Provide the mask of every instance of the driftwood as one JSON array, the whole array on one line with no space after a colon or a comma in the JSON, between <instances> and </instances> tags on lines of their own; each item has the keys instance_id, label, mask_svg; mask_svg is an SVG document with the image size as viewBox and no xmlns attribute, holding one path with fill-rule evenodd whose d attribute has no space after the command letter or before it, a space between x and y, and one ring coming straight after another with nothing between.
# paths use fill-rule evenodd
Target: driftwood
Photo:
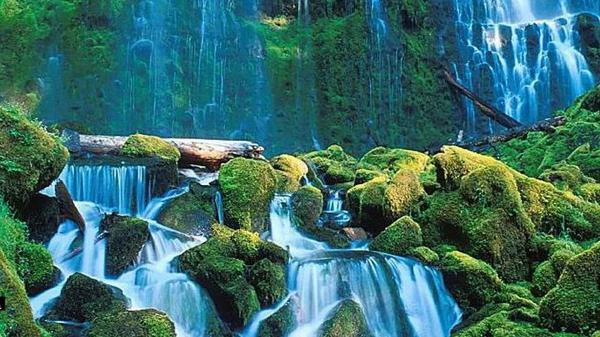
<instances>
[{"instance_id":1,"label":"driftwood","mask_svg":"<svg viewBox=\"0 0 600 337\"><path fill-rule=\"evenodd\" d=\"M85 231L85 223L84 219L78 210L67 188L63 182L59 180L56 183L55 187L55 191L56 197L58 201L60 213L61 218L66 219L72 220L78 227L82 233Z\"/></svg>"},{"instance_id":2,"label":"driftwood","mask_svg":"<svg viewBox=\"0 0 600 337\"><path fill-rule=\"evenodd\" d=\"M204 166L212 170L216 170L224 163L236 157L262 158L263 148L257 144L247 141L208 140L202 139L165 138L164 140L176 146L181 153L180 166L188 166L195 165ZM119 155L128 137L118 136L84 135L77 134L70 131L68 135L67 146L72 153L79 155L85 154L100 155Z\"/></svg>"},{"instance_id":3,"label":"driftwood","mask_svg":"<svg viewBox=\"0 0 600 337\"><path fill-rule=\"evenodd\" d=\"M504 127L511 129L523 126L521 123L508 115L501 112L493 106L462 85L457 81L454 78L448 71L444 71L445 78L448 84L460 94L466 97L472 101L481 112Z\"/></svg>"},{"instance_id":4,"label":"driftwood","mask_svg":"<svg viewBox=\"0 0 600 337\"><path fill-rule=\"evenodd\" d=\"M487 136L479 139L463 142L456 143L455 145L468 149L473 149L498 143L506 142L512 139L522 137L531 132L539 131L551 133L554 132L556 127L564 125L566 122L566 117L560 116L543 120L527 126L524 126L512 129L510 131L500 134Z\"/></svg>"}]
</instances>

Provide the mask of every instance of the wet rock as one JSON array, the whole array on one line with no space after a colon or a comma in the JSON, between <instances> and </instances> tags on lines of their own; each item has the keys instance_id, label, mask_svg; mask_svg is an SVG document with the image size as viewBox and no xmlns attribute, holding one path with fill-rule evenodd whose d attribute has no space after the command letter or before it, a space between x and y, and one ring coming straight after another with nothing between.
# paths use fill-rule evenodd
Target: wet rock
<instances>
[{"instance_id":1,"label":"wet rock","mask_svg":"<svg viewBox=\"0 0 600 337\"><path fill-rule=\"evenodd\" d=\"M42 243L47 243L57 231L60 224L60 212L58 199L41 194L36 194L31 199L24 211L23 211L19 217L25 221L29 230L29 239L35 242Z\"/></svg>"},{"instance_id":2,"label":"wet rock","mask_svg":"<svg viewBox=\"0 0 600 337\"><path fill-rule=\"evenodd\" d=\"M157 219L159 223L183 233L194 235L203 235L207 236L210 232L210 227L217 222L217 216L215 200L217 189L211 186L203 186L193 181L190 185L190 191L169 202L161 211Z\"/></svg>"},{"instance_id":3,"label":"wet rock","mask_svg":"<svg viewBox=\"0 0 600 337\"><path fill-rule=\"evenodd\" d=\"M333 315L328 320L324 322L318 334L319 337L374 337L370 332L361 306L357 303L351 300L343 300L333 311Z\"/></svg>"},{"instance_id":4,"label":"wet rock","mask_svg":"<svg viewBox=\"0 0 600 337\"><path fill-rule=\"evenodd\" d=\"M150 237L147 221L127 216L123 216L113 213L105 217L102 221L100 227L100 233L104 232L108 232L106 251L106 272L111 275L119 275L132 265L136 260L141 250Z\"/></svg>"},{"instance_id":5,"label":"wet rock","mask_svg":"<svg viewBox=\"0 0 600 337\"><path fill-rule=\"evenodd\" d=\"M341 231L349 240L354 241L361 241L366 240L368 239L368 235L366 231L362 228L356 227L346 227L341 229Z\"/></svg>"},{"instance_id":6,"label":"wet rock","mask_svg":"<svg viewBox=\"0 0 600 337\"><path fill-rule=\"evenodd\" d=\"M87 337L114 337L118 336L139 337L176 337L175 327L173 323L166 314L153 309L147 309L136 311L122 311L105 315L93 321L92 327L87 332Z\"/></svg>"}]
</instances>

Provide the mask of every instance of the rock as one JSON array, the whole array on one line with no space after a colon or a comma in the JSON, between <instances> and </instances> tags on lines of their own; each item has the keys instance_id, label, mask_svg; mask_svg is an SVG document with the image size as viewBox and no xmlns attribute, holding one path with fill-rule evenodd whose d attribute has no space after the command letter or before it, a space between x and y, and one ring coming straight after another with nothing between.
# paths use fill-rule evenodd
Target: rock
<instances>
[{"instance_id":1,"label":"rock","mask_svg":"<svg viewBox=\"0 0 600 337\"><path fill-rule=\"evenodd\" d=\"M259 301L262 307L267 307L273 305L280 299L284 297L287 292L285 273L285 269L281 264L273 263L269 259L263 258L248 269L248 280L255 290Z\"/></svg>"},{"instance_id":2,"label":"rock","mask_svg":"<svg viewBox=\"0 0 600 337\"><path fill-rule=\"evenodd\" d=\"M46 132L43 128L36 123L29 121L19 110L2 105L0 109L0 156L2 163L0 173L0 195L3 195L5 201L15 210L21 209L25 206L32 195L51 184L59 175L66 164L69 156L67 149L61 143L59 138Z\"/></svg>"},{"instance_id":3,"label":"rock","mask_svg":"<svg viewBox=\"0 0 600 337\"><path fill-rule=\"evenodd\" d=\"M141 337L176 337L175 326L167 316L163 313L153 309L135 311L122 311L105 315L95 320L87 333L86 337L113 337L118 336Z\"/></svg>"},{"instance_id":4,"label":"rock","mask_svg":"<svg viewBox=\"0 0 600 337\"><path fill-rule=\"evenodd\" d=\"M351 182L354 181L355 176L354 172L357 162L355 158L345 153L341 147L337 145L333 145L325 150L311 152L302 156L303 160L307 161L314 166L318 175L322 177L325 184L329 185L333 185Z\"/></svg>"},{"instance_id":5,"label":"rock","mask_svg":"<svg viewBox=\"0 0 600 337\"><path fill-rule=\"evenodd\" d=\"M594 203L600 203L600 183L586 183L582 185L581 185L576 192L581 198L589 202Z\"/></svg>"},{"instance_id":6,"label":"rock","mask_svg":"<svg viewBox=\"0 0 600 337\"><path fill-rule=\"evenodd\" d=\"M60 212L60 217L62 221L69 220L73 221L78 227L82 234L85 232L85 221L83 217L76 206L73 200L71 195L63 181L56 181L55 192L57 199Z\"/></svg>"},{"instance_id":7,"label":"rock","mask_svg":"<svg viewBox=\"0 0 600 337\"><path fill-rule=\"evenodd\" d=\"M478 337L482 336L497 337L515 336L522 337L579 337L568 334L554 334L547 330L532 324L536 322L527 322L514 316L519 315L523 311L515 310L510 310L505 309L491 315L487 315L483 319L472 325L462 329L457 332L452 334L452 337Z\"/></svg>"},{"instance_id":8,"label":"rock","mask_svg":"<svg viewBox=\"0 0 600 337\"><path fill-rule=\"evenodd\" d=\"M356 172L354 184L357 185L363 184L376 178L383 177L385 177L385 174L381 172L373 170L369 170L361 168L359 168Z\"/></svg>"},{"instance_id":9,"label":"rock","mask_svg":"<svg viewBox=\"0 0 600 337\"><path fill-rule=\"evenodd\" d=\"M296 191L300 188L302 179L308 174L308 167L302 160L290 155L285 154L272 158L270 162L272 166L276 171L277 175L277 191L281 193L292 193Z\"/></svg>"},{"instance_id":10,"label":"rock","mask_svg":"<svg viewBox=\"0 0 600 337\"><path fill-rule=\"evenodd\" d=\"M576 191L581 185L596 182L593 178L588 177L583 174L578 166L563 163L553 165L550 169L546 169L539 177L540 179L551 183L560 190L569 190Z\"/></svg>"},{"instance_id":11,"label":"rock","mask_svg":"<svg viewBox=\"0 0 600 337\"><path fill-rule=\"evenodd\" d=\"M351 300L345 300L332 310L332 316L325 321L318 332L317 336L322 337L369 337L373 336L369 330L362 308L359 304Z\"/></svg>"},{"instance_id":12,"label":"rock","mask_svg":"<svg viewBox=\"0 0 600 337\"><path fill-rule=\"evenodd\" d=\"M368 239L368 235L366 231L362 228L354 227L346 227L341 229L341 232L351 241L363 241Z\"/></svg>"},{"instance_id":13,"label":"rock","mask_svg":"<svg viewBox=\"0 0 600 337\"><path fill-rule=\"evenodd\" d=\"M597 243L589 249L575 256L567 262L556 286L545 295L540 303L539 315L543 325L555 331L566 331L588 335L600 329L600 288L598 282L600 278L600 243Z\"/></svg>"},{"instance_id":14,"label":"rock","mask_svg":"<svg viewBox=\"0 0 600 337\"><path fill-rule=\"evenodd\" d=\"M60 271L54 266L52 256L44 246L28 242L25 242L20 244L17 250L16 265L19 276L23 279L28 296L34 296L56 285L60 279L61 275Z\"/></svg>"},{"instance_id":15,"label":"rock","mask_svg":"<svg viewBox=\"0 0 600 337\"><path fill-rule=\"evenodd\" d=\"M5 256L4 252L0 248L0 296L6 297L6 310L0 312L0 323L1 331L4 336L15 337L23 336L32 337L42 337L41 332L35 323L29 302L23 283L19 278L14 268Z\"/></svg>"},{"instance_id":16,"label":"rock","mask_svg":"<svg viewBox=\"0 0 600 337\"><path fill-rule=\"evenodd\" d=\"M291 196L291 205L294 216L298 218L301 222L303 227L310 227L315 226L323 210L324 204L324 200L323 195L320 190L312 186L306 186L302 187Z\"/></svg>"},{"instance_id":17,"label":"rock","mask_svg":"<svg viewBox=\"0 0 600 337\"><path fill-rule=\"evenodd\" d=\"M126 309L128 305L128 300L119 289L105 284L101 282L79 273L75 273L68 278L66 283L61 292L60 296L44 317L48 320L63 320L81 322L89 322L106 313L122 311Z\"/></svg>"},{"instance_id":18,"label":"rock","mask_svg":"<svg viewBox=\"0 0 600 337\"><path fill-rule=\"evenodd\" d=\"M106 231L108 234L106 249L106 272L111 275L119 275L122 273L136 261L139 253L145 244L149 240L150 236L147 222L140 219L127 216L123 216L113 213L105 217L102 221L100 227L101 232Z\"/></svg>"},{"instance_id":19,"label":"rock","mask_svg":"<svg viewBox=\"0 0 600 337\"><path fill-rule=\"evenodd\" d=\"M293 305L289 300L284 306L275 313L268 318L263 321L259 329L257 337L274 337L287 336L294 329L296 322L294 310Z\"/></svg>"},{"instance_id":20,"label":"rock","mask_svg":"<svg viewBox=\"0 0 600 337\"><path fill-rule=\"evenodd\" d=\"M31 198L27 206L19 217L27 224L29 235L29 239L38 243L47 243L57 231L60 224L60 214L59 205L57 199L38 193Z\"/></svg>"},{"instance_id":21,"label":"rock","mask_svg":"<svg viewBox=\"0 0 600 337\"><path fill-rule=\"evenodd\" d=\"M444 277L445 284L467 316L487 304L492 303L497 293L501 291L503 283L494 269L488 264L458 251L454 251L446 254L440 262L440 268Z\"/></svg>"},{"instance_id":22,"label":"rock","mask_svg":"<svg viewBox=\"0 0 600 337\"><path fill-rule=\"evenodd\" d=\"M598 56L600 53L600 20L596 15L589 13L582 13L577 15L576 22L574 27L581 39L581 46L582 52L590 64L590 66L596 74L600 72L600 61L598 61Z\"/></svg>"},{"instance_id":23,"label":"rock","mask_svg":"<svg viewBox=\"0 0 600 337\"><path fill-rule=\"evenodd\" d=\"M396 221L382 232L369 244L369 249L379 251L395 255L407 255L413 249L422 245L423 241L421 229L419 225L409 216L404 216Z\"/></svg>"},{"instance_id":24,"label":"rock","mask_svg":"<svg viewBox=\"0 0 600 337\"><path fill-rule=\"evenodd\" d=\"M223 195L223 202L225 217L225 223L234 228L239 228L261 232L267 228L269 206L275 191L276 185L276 175L274 170L268 163L256 160L240 158L235 158L222 166L219 176L219 183L220 189Z\"/></svg>"},{"instance_id":25,"label":"rock","mask_svg":"<svg viewBox=\"0 0 600 337\"><path fill-rule=\"evenodd\" d=\"M193 181L190 185L190 191L176 198L168 203L160 212L157 219L159 223L183 233L194 235L203 235L207 236L210 231L210 227L217 222L217 218L215 202L216 188L209 186L203 186Z\"/></svg>"},{"instance_id":26,"label":"rock","mask_svg":"<svg viewBox=\"0 0 600 337\"><path fill-rule=\"evenodd\" d=\"M407 253L411 257L415 258L425 264L432 265L437 265L440 259L437 253L431 249L425 246L420 246L412 249Z\"/></svg>"},{"instance_id":27,"label":"rock","mask_svg":"<svg viewBox=\"0 0 600 337\"><path fill-rule=\"evenodd\" d=\"M135 134L128 137L121 150L121 155L132 157L156 157L162 160L172 163L177 163L182 156L176 146L158 137L139 134Z\"/></svg>"},{"instance_id":28,"label":"rock","mask_svg":"<svg viewBox=\"0 0 600 337\"><path fill-rule=\"evenodd\" d=\"M374 171L385 172L392 175L401 170L410 170L418 174L424 171L430 159L426 154L414 151L401 149L393 149L382 147L376 147L365 154L358 163L358 168Z\"/></svg>"}]
</instances>

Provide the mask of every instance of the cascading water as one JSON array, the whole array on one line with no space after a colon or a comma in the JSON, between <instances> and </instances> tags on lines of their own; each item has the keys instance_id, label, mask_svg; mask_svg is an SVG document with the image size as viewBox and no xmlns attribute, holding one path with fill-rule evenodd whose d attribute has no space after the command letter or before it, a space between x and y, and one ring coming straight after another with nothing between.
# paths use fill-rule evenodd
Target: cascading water
<instances>
[{"instance_id":1,"label":"cascading water","mask_svg":"<svg viewBox=\"0 0 600 337\"><path fill-rule=\"evenodd\" d=\"M554 110L568 106L577 97L593 86L594 78L583 55L578 50L578 34L575 30L575 14L586 10L600 15L600 6L596 0L558 0L541 2L532 0L486 0L482 1L464 0L454 0L456 13L459 54L459 60L455 65L455 74L460 81L507 114L524 123L531 123L550 116ZM465 102L467 112L466 125L468 133L472 135L484 131L472 102Z\"/></svg>"},{"instance_id":2,"label":"cascading water","mask_svg":"<svg viewBox=\"0 0 600 337\"><path fill-rule=\"evenodd\" d=\"M108 167L86 166L69 166L61 177L70 190L75 200L86 199L95 201L76 201L76 205L83 216L86 224L82 247L78 250L72 246L81 235L79 229L70 221L61 224L57 233L48 244L48 248L64 277L63 281L55 287L31 299L31 303L36 317L42 317L50 303L59 296L68 276L76 272L81 272L121 289L130 300L133 309L155 308L166 313L175 324L179 337L203 337L211 315L215 315L212 303L203 289L172 265L172 260L183 252L203 242L204 237L193 237L163 226L154 220L163 206L171 200L188 191L187 187L178 188L169 192L161 198L155 198L148 202L140 196L146 196L146 177L142 168L135 166L124 166L115 171ZM139 254L136 266L116 279L107 278L104 271L105 267L106 241L97 239L101 221L106 214L116 210L132 210L125 207L128 201L135 201L144 208L137 212L139 217L146 220L149 224L150 239ZM114 197L128 195L128 198ZM129 179L136 176L139 180Z\"/></svg>"},{"instance_id":3,"label":"cascading water","mask_svg":"<svg viewBox=\"0 0 600 337\"><path fill-rule=\"evenodd\" d=\"M326 244L306 238L294 228L289 207L290 196L280 195L275 197L271 206L271 240L280 246L288 248L292 257L288 270L288 286L290 294L290 300L296 307L297 326L288 337L306 337L317 336L321 326L330 315L333 308L344 299L352 299L359 303L366 315L367 325L375 337L439 337L450 336L451 329L460 322L462 314L458 306L444 286L441 274L433 268L425 266L413 260L364 250L337 250L329 249ZM258 330L257 325L275 312L280 303L273 309L266 310L256 315L254 320L242 336L247 337L255 337Z\"/></svg>"}]
</instances>

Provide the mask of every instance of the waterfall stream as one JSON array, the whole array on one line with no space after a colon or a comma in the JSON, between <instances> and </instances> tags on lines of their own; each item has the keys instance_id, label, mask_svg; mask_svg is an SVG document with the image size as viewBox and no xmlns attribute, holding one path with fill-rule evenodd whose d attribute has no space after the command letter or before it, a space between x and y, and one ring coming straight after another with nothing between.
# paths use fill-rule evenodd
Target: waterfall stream
<instances>
[{"instance_id":1,"label":"waterfall stream","mask_svg":"<svg viewBox=\"0 0 600 337\"><path fill-rule=\"evenodd\" d=\"M575 14L585 10L600 15L600 6L596 0L554 0L541 2L532 0L487 0L476 2L469 0L454 0L457 20L456 24L458 37L459 60L455 65L455 74L460 81L507 114L524 123L531 123L550 116L557 109L566 107L577 97L592 87L595 82L586 59L578 49L579 39L578 34L575 30ZM466 101L467 120L467 130L471 135L480 131L479 119L472 103Z\"/></svg>"}]
</instances>

